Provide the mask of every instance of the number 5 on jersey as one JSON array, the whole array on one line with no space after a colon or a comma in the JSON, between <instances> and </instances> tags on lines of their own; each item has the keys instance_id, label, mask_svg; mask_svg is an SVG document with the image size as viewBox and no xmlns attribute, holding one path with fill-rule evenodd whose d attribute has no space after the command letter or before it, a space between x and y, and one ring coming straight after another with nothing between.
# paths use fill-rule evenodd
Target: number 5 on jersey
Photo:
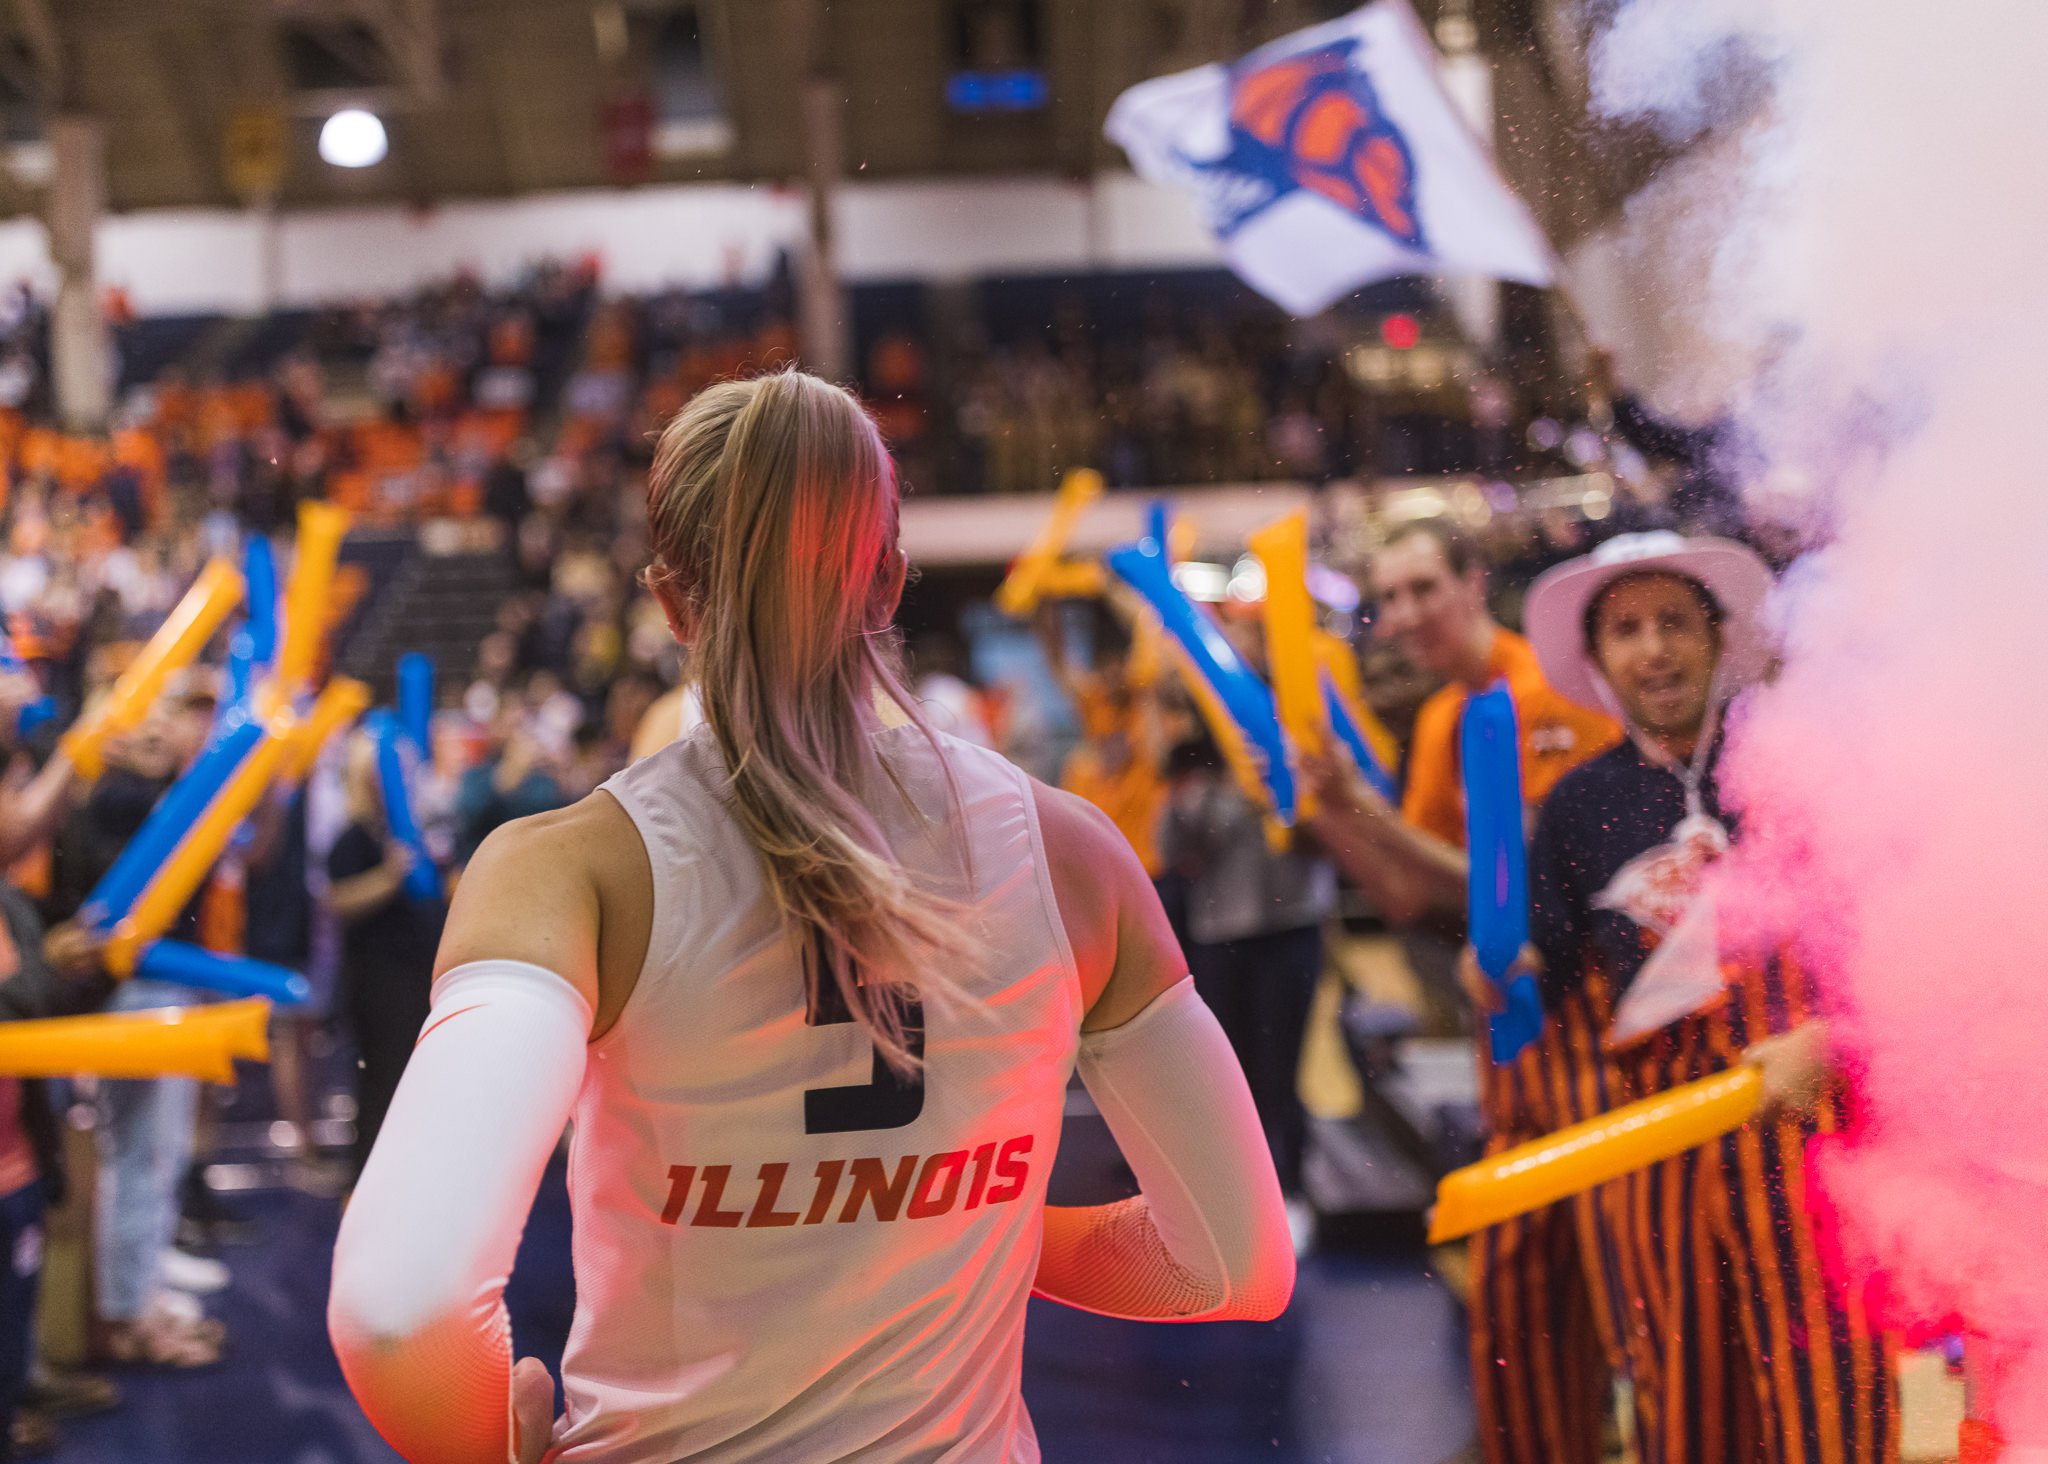
<instances>
[{"instance_id":1,"label":"number 5 on jersey","mask_svg":"<svg viewBox=\"0 0 2048 1464\"><path fill-rule=\"evenodd\" d=\"M805 1091L805 1133L816 1135L902 1128L917 1120L923 1109L925 1090L923 1068L907 1076L891 1068L879 1050L873 1051L871 1080L865 1084L816 1088ZM806 1025L814 1027L851 1023L855 1018L819 947L814 945L809 957L813 979L807 980ZM910 1055L921 1062L925 1049L924 1013L921 1001L906 986L891 988L901 1006L905 1036Z\"/></svg>"}]
</instances>

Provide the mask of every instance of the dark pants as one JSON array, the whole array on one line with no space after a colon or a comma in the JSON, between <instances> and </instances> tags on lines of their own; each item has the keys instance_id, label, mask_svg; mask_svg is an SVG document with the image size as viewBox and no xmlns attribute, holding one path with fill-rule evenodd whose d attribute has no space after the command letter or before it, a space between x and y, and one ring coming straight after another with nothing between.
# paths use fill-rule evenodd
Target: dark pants
<instances>
[{"instance_id":1,"label":"dark pants","mask_svg":"<svg viewBox=\"0 0 2048 1464\"><path fill-rule=\"evenodd\" d=\"M347 972L347 1013L361 1063L358 1082L353 1164L359 1176L376 1140L413 1047L427 1019L430 1006L430 978L426 973L364 972Z\"/></svg>"},{"instance_id":2,"label":"dark pants","mask_svg":"<svg viewBox=\"0 0 2048 1464\"><path fill-rule=\"evenodd\" d=\"M1263 1126L1284 1193L1299 1195L1307 1119L1298 1094L1297 1078L1307 1023L1323 959L1323 940L1320 925L1208 945L1192 945L1188 953L1197 991L1218 1019L1239 1058Z\"/></svg>"},{"instance_id":3,"label":"dark pants","mask_svg":"<svg viewBox=\"0 0 2048 1464\"><path fill-rule=\"evenodd\" d=\"M0 1198L0 1464L12 1460L11 1429L30 1371L34 1318L42 1265L44 1196L41 1183L37 1180Z\"/></svg>"},{"instance_id":4,"label":"dark pants","mask_svg":"<svg viewBox=\"0 0 2048 1464\"><path fill-rule=\"evenodd\" d=\"M1183 952L1192 951L1193 944L1188 927L1188 906L1191 881L1184 875L1170 870L1153 880L1155 890L1170 926Z\"/></svg>"}]
</instances>

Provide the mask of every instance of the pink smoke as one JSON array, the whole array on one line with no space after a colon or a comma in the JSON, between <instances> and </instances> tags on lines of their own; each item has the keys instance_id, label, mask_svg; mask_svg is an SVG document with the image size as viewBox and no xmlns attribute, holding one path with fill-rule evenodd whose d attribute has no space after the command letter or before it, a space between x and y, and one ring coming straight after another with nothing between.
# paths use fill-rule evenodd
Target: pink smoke
<instances>
[{"instance_id":1,"label":"pink smoke","mask_svg":"<svg viewBox=\"0 0 2048 1464\"><path fill-rule=\"evenodd\" d=\"M1958 1313L2005 1349L2011 1375L1995 1406L2008 1437L2048 1442L2048 734L2048 491L2040 458L2048 405L2048 217L2037 179L2048 131L2040 58L2048 54L2048 7L1981 0L1626 0L1595 59L1596 92L1611 112L1661 115L1679 135L1718 125L1682 188L1697 206L1683 227L1718 239L1706 303L1719 350L1742 364L1734 407L1757 442L1756 487L1801 495L1828 543L1797 565L1780 600L1786 666L1736 719L1727 778L1746 822L1724 901L1746 923L1788 933L1820 969L1857 1082L1865 1120L1819 1169L1847 1256L1880 1272L1899 1315L1928 1321ZM1752 59L1732 74L1769 77L1761 115L1716 116L1738 47ZM1693 310L1699 295L1672 295L1670 311Z\"/></svg>"}]
</instances>

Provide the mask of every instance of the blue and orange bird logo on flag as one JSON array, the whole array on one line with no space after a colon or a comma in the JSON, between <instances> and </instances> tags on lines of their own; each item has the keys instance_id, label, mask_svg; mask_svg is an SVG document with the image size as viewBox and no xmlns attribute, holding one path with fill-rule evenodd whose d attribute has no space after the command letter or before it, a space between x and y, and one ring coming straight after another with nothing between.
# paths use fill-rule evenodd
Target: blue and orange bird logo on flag
<instances>
[{"instance_id":1,"label":"blue and orange bird logo on flag","mask_svg":"<svg viewBox=\"0 0 2048 1464\"><path fill-rule=\"evenodd\" d=\"M1361 42L1346 40L1252 67L1232 67L1229 79L1229 150L1206 161L1182 155L1182 161L1215 187L1207 190L1225 238L1252 217L1299 190L1310 190L1414 251L1429 252L1417 207L1415 158L1406 138L1386 114L1367 74L1353 61Z\"/></svg>"}]
</instances>

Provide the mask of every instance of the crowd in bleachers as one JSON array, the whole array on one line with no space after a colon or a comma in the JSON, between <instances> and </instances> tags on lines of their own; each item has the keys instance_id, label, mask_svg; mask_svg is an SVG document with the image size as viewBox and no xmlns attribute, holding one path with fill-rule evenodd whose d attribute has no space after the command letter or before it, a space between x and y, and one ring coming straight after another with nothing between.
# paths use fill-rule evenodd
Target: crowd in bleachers
<instances>
[{"instance_id":1,"label":"crowd in bleachers","mask_svg":"<svg viewBox=\"0 0 2048 1464\"><path fill-rule=\"evenodd\" d=\"M259 322L125 322L115 333L123 366L121 426L108 440L72 438L51 427L46 315L32 298L17 294L0 313L0 456L12 488L44 483L123 540L168 529L181 493L259 528L287 521L292 500L317 493L374 520L556 509L641 446L648 429L709 380L795 358L791 287L785 273L763 286L610 297L593 262L545 264L504 288L460 276L402 298L356 307L282 313ZM1113 483L1148 485L1540 466L1546 455L1513 430L1535 413L1485 370L1394 397L1346 364L1355 343L1371 339L1378 306L1291 328L1223 277L1196 274L1133 279L985 281L969 306L944 313L922 291L871 287L872 307L853 291L859 381L920 492L1043 491L1068 467L1098 466Z\"/></svg>"},{"instance_id":2,"label":"crowd in bleachers","mask_svg":"<svg viewBox=\"0 0 2048 1464\"><path fill-rule=\"evenodd\" d=\"M516 589L478 650L470 703L481 726L498 720L498 703L540 675L536 705L574 698L585 712L564 755L581 787L617 754L625 714L676 672L665 628L633 581L647 554L638 501L653 430L703 384L797 357L787 272L758 287L608 297L594 261L543 264L504 288L458 277L389 301L280 317L234 333L233 349L141 319L117 327L129 373L115 429L102 437L65 434L49 420L45 312L23 291L0 312L0 501L9 555L0 571L0 605L19 647L41 656L70 704L108 670L91 658L155 622L207 556L233 547L240 533L284 531L305 498L338 502L369 528L449 515L499 523L516 569ZM1485 371L1456 389L1461 407L1369 390L1345 362L1373 311L1291 326L1217 276L988 282L948 313L908 286L854 295L861 384L915 491L1046 491L1070 466L1096 465L1114 485L1361 478L1429 466L1571 471L1603 461L1613 440L1635 459L1598 526L1567 509L1497 515L1486 538L1508 593L1589 536L1679 519L1725 530L1726 500L1704 464L1712 441L1664 429L1604 382L1594 392L1613 422L1608 439L1543 418ZM1428 302L1397 290L1378 305L1414 309Z\"/></svg>"}]
</instances>

